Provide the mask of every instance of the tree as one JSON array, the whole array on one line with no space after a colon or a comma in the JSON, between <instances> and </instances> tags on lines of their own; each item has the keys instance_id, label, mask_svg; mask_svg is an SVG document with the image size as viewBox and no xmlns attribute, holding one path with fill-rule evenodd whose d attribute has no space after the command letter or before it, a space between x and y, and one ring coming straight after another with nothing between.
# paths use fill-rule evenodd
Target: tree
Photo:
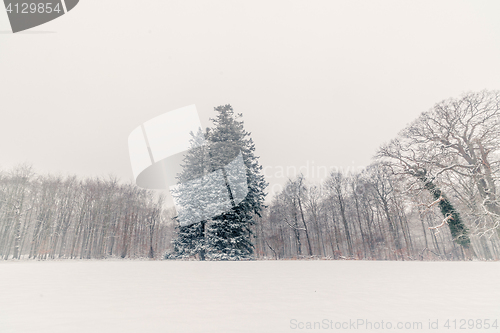
<instances>
[{"instance_id":1,"label":"tree","mask_svg":"<svg viewBox=\"0 0 500 333\"><path fill-rule=\"evenodd\" d=\"M218 115L212 121L214 126L208 131L209 151L213 170L222 170L232 206L230 210L212 218L207 230L210 235L208 238L209 258L219 260L235 260L251 258L253 253L252 234L251 228L254 224L254 215L260 216L265 196L264 191L267 185L261 172L262 168L255 154L255 146L248 132L244 128L241 114L235 114L230 104L214 108ZM234 167L226 168L229 164ZM241 163L236 163L240 159Z\"/></svg>"},{"instance_id":2,"label":"tree","mask_svg":"<svg viewBox=\"0 0 500 333\"><path fill-rule=\"evenodd\" d=\"M476 215L476 219L491 220L490 229L498 227L500 218L500 204L495 183L498 176L498 157L500 138L500 92L483 91L478 93L468 93L456 99L450 99L436 104L431 110L424 112L411 124L402 131L395 140L381 147L378 155L400 173L411 175L426 190L431 194L442 212L444 219L437 227L430 227L434 229L448 225L455 241L467 249L470 243L469 232L464 220L457 207L446 193L454 193L465 205L472 215ZM464 178L469 178L475 183L477 196L467 199L464 193L469 192L468 183Z\"/></svg>"},{"instance_id":3,"label":"tree","mask_svg":"<svg viewBox=\"0 0 500 333\"><path fill-rule=\"evenodd\" d=\"M353 242L349 225L347 218L346 210L345 193L346 181L344 177L341 173L331 173L327 181L327 186L330 191L332 196L336 201L339 207L341 217L343 224L347 242L348 248L348 255L352 257L354 253L353 248Z\"/></svg>"},{"instance_id":4,"label":"tree","mask_svg":"<svg viewBox=\"0 0 500 333\"><path fill-rule=\"evenodd\" d=\"M173 242L174 250L166 257L171 258L183 258L197 256L201 260L207 259L216 260L235 260L251 258L253 253L252 230L255 215L259 215L263 207L265 183L264 178L260 173L262 168L254 154L255 148L249 133L244 130L241 114L235 115L231 105L226 105L215 108L219 115L211 121L215 125L204 134L200 130L196 135L192 134L191 145L183 161L182 172L177 176L178 184L172 192L178 208L178 224L176 237Z\"/></svg>"},{"instance_id":5,"label":"tree","mask_svg":"<svg viewBox=\"0 0 500 333\"><path fill-rule=\"evenodd\" d=\"M469 190L462 186L467 182L464 178L472 180L476 188L475 198L466 203L470 214L476 219L482 220L486 226L478 229L489 230L496 230L500 236L500 202L498 197L497 182L499 174L500 130L500 91L483 91L476 93L466 93L459 98L446 100L436 104L432 110L424 113L410 126L406 129L404 135L411 139L413 144L418 144L428 149L439 151L439 155L428 162L439 169L438 173L449 179L454 178L453 186L449 189L455 191L460 188L459 193Z\"/></svg>"}]
</instances>

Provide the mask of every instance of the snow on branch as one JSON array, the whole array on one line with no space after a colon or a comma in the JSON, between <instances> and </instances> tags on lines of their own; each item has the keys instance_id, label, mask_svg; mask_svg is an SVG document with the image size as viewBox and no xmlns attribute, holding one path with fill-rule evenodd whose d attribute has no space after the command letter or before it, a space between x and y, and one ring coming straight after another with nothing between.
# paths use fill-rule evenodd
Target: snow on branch
<instances>
[{"instance_id":1,"label":"snow on branch","mask_svg":"<svg viewBox=\"0 0 500 333\"><path fill-rule=\"evenodd\" d=\"M447 224L450 219L454 219L453 218L451 214L447 216L443 219L442 224L432 227L427 228L430 229L436 230L435 236L436 235L440 232L439 228L440 228Z\"/></svg>"},{"instance_id":2,"label":"snow on branch","mask_svg":"<svg viewBox=\"0 0 500 333\"><path fill-rule=\"evenodd\" d=\"M422 213L422 214L424 213L431 208L436 205L440 202L444 200L443 196L440 196L438 199L431 203L427 205L422 203L418 206L425 206L426 208Z\"/></svg>"}]
</instances>

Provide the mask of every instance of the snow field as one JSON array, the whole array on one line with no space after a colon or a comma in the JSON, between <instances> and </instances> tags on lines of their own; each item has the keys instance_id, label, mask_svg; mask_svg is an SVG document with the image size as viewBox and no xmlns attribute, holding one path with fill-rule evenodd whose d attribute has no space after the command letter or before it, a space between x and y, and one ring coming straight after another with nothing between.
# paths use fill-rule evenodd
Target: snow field
<instances>
[{"instance_id":1,"label":"snow field","mask_svg":"<svg viewBox=\"0 0 500 333\"><path fill-rule=\"evenodd\" d=\"M133 261L130 260L67 261L9 261L0 264L0 333L95 333L218 332L328 332L343 331L375 332L398 331L395 327L389 330L380 328L381 320L392 323L422 322L422 329L399 331L430 332L454 332L443 326L447 320L489 319L491 324L495 318L500 322L500 290L498 286L500 275L500 262L403 262L347 261L273 261L227 262ZM359 320L369 321L379 328L362 326L341 329L342 324ZM495 328L479 330L475 328L456 331L496 332ZM428 324L438 319L439 329L429 329ZM317 322L316 329L305 329Z\"/></svg>"}]
</instances>

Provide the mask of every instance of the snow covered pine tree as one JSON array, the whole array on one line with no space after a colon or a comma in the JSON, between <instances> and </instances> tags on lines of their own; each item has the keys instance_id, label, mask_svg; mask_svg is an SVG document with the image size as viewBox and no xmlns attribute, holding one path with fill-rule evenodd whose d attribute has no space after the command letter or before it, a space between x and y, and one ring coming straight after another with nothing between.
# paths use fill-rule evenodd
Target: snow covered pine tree
<instances>
[{"instance_id":1,"label":"snow covered pine tree","mask_svg":"<svg viewBox=\"0 0 500 333\"><path fill-rule=\"evenodd\" d=\"M255 147L249 133L243 129L242 114L235 115L230 105L215 107L218 116L212 120L214 127L207 130L205 143L201 130L193 137L190 148L185 156L182 173L178 176L179 184L174 194L178 207L182 207L178 213L177 237L173 240L174 250L165 258L186 258L196 256L201 260L238 260L252 258L253 251L251 227L254 223L253 216L261 212L265 195L264 190L267 185L260 172L262 168L254 154ZM231 204L224 209L222 204L229 199Z\"/></svg>"},{"instance_id":2,"label":"snow covered pine tree","mask_svg":"<svg viewBox=\"0 0 500 333\"><path fill-rule=\"evenodd\" d=\"M252 234L251 227L254 223L254 215L260 215L265 197L265 189L267 185L261 172L262 167L258 162L258 157L254 156L255 146L250 137L250 133L245 131L242 119L242 114L235 114L230 104L213 108L218 114L212 121L214 125L208 132L208 140L210 144L210 152L212 164L215 168L221 168L230 160L241 154L246 171L246 180L248 188L248 192L243 200L235 205L231 210L212 218L207 230L210 236L207 240L210 251L209 257L214 260L238 260L251 258L253 254Z\"/></svg>"}]
</instances>

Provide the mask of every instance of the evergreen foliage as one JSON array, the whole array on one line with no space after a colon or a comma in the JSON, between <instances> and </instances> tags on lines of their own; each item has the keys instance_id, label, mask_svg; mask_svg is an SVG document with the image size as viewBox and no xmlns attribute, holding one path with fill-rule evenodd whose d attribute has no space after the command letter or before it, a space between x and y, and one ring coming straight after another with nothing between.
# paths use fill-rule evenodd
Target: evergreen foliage
<instances>
[{"instance_id":1,"label":"evergreen foliage","mask_svg":"<svg viewBox=\"0 0 500 333\"><path fill-rule=\"evenodd\" d=\"M182 173L178 176L179 184L174 192L177 204L182 208L178 214L177 238L173 239L174 251L168 258L184 258L196 256L201 260L241 260L253 258L252 229L255 214L260 216L265 196L264 190L267 185L261 172L262 167L254 153L255 146L249 134L244 128L241 114L235 114L230 104L214 108L218 115L212 121L214 126L206 131L206 136L204 140L201 130L193 137L190 149L185 156Z\"/></svg>"},{"instance_id":2,"label":"evergreen foliage","mask_svg":"<svg viewBox=\"0 0 500 333\"><path fill-rule=\"evenodd\" d=\"M415 176L419 179L424 183L424 187L429 191L436 200L442 198L439 203L440 211L444 217L451 215L452 218L447 222L450 229L451 234L455 242L465 248L469 248L470 244L470 239L468 235L468 230L461 218L459 212L457 211L449 200L439 188L426 176L426 171L418 171L414 172Z\"/></svg>"}]
</instances>

